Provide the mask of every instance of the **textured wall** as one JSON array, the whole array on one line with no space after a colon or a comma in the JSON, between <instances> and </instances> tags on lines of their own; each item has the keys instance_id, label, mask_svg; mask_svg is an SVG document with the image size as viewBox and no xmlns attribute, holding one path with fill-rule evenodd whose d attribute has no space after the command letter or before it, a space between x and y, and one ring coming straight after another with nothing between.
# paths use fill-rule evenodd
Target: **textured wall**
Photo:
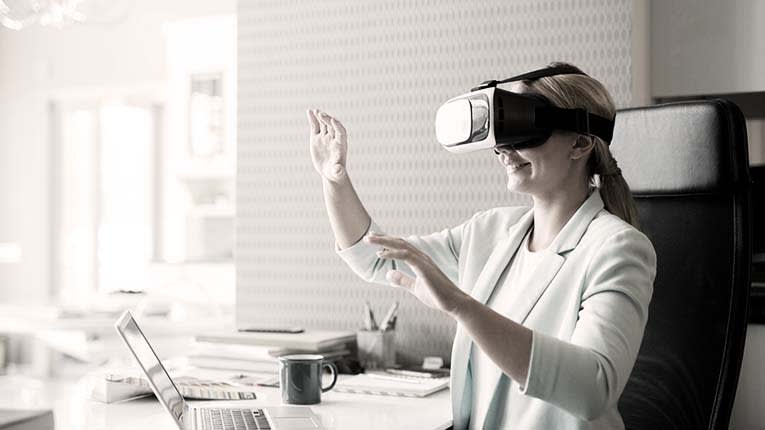
<instances>
[{"instance_id":1,"label":"textured wall","mask_svg":"<svg viewBox=\"0 0 765 430\"><path fill-rule=\"evenodd\" d=\"M290 322L312 327L354 329L360 326L363 300L370 300L379 315L395 300L402 301L397 337L404 362L438 354L448 359L454 327L450 320L418 304L416 300L388 287L366 284L352 273L333 252L333 237L323 204L321 182L310 161L305 110L310 107L320 108L340 118L349 130L349 172L368 211L386 232L401 235L430 233L457 224L479 210L497 206L529 204L530 199L507 192L504 172L490 151L457 156L440 149L433 132L434 114L440 103L487 79L507 77L558 60L573 62L606 84L620 107L630 103L630 1L593 0L553 1L524 0L475 2L432 0L400 1L241 1L238 7L238 59L239 63L237 211L237 323L242 325L260 321Z\"/></svg>"}]
</instances>

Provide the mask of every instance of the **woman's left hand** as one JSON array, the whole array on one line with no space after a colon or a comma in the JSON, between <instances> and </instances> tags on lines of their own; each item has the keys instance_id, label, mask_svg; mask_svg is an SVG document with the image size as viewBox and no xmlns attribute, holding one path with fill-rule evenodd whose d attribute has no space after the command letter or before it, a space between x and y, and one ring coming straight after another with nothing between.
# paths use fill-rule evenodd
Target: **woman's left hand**
<instances>
[{"instance_id":1,"label":"woman's left hand","mask_svg":"<svg viewBox=\"0 0 765 430\"><path fill-rule=\"evenodd\" d=\"M461 302L469 296L457 287L437 266L430 257L403 239L399 237L371 233L363 238L366 243L380 245L384 248L376 253L381 258L390 258L402 261L408 264L416 275L415 279L398 270L389 270L385 278L395 286L403 288L411 293L427 306L440 310L454 317Z\"/></svg>"}]
</instances>

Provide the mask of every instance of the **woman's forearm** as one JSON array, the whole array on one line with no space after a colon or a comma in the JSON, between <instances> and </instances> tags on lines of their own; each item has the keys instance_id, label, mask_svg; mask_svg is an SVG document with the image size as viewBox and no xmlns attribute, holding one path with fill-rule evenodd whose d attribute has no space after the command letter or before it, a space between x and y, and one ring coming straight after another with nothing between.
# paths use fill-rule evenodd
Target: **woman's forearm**
<instances>
[{"instance_id":1,"label":"woman's forearm","mask_svg":"<svg viewBox=\"0 0 765 430\"><path fill-rule=\"evenodd\" d=\"M530 361L532 341L532 330L507 318L469 296L465 296L456 310L453 316L463 327L476 344L501 370L521 386L525 386Z\"/></svg>"},{"instance_id":2,"label":"woman's forearm","mask_svg":"<svg viewBox=\"0 0 765 430\"><path fill-rule=\"evenodd\" d=\"M342 249L349 247L358 241L366 233L370 223L370 217L360 200L347 174L342 180L336 182L322 178L325 203L330 222L338 245Z\"/></svg>"}]
</instances>

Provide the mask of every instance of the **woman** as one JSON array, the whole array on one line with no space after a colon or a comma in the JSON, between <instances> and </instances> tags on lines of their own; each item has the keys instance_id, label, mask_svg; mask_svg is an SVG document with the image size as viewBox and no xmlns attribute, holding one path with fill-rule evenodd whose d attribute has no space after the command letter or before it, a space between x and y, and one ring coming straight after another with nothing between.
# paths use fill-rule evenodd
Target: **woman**
<instances>
[{"instance_id":1,"label":"woman","mask_svg":"<svg viewBox=\"0 0 765 430\"><path fill-rule=\"evenodd\" d=\"M605 141L594 136L555 131L544 145L520 150L496 149L498 161L507 172L507 189L531 195L533 207L501 207L479 212L460 225L426 236L410 236L405 239L381 234L357 196L346 171L347 135L342 123L322 112L314 110L307 112L311 128L310 145L313 162L322 178L326 205L336 240L336 251L359 276L368 281L394 285L408 290L427 306L443 311L458 322L451 358L454 428L573 429L614 429L625 428L616 406L636 359L643 334L656 271L656 254L650 241L638 229L637 213L631 193ZM541 94L560 108L582 108L609 119L616 115L613 101L604 86L587 75L567 74L514 83L510 91Z\"/></svg>"}]
</instances>

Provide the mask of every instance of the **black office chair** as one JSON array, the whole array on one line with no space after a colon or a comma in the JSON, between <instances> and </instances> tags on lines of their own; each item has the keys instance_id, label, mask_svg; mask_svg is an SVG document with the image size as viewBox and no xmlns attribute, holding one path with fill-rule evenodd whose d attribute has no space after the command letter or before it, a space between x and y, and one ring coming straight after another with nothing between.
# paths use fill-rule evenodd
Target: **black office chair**
<instances>
[{"instance_id":1,"label":"black office chair","mask_svg":"<svg viewBox=\"0 0 765 430\"><path fill-rule=\"evenodd\" d=\"M636 199L642 230L653 242L657 255L657 274L646 330L637 361L618 406L628 430L697 429L728 429L745 342L750 281L751 252L750 183L745 121L737 105L724 100L715 99L675 103L620 111L617 116L612 150Z\"/></svg>"}]
</instances>

